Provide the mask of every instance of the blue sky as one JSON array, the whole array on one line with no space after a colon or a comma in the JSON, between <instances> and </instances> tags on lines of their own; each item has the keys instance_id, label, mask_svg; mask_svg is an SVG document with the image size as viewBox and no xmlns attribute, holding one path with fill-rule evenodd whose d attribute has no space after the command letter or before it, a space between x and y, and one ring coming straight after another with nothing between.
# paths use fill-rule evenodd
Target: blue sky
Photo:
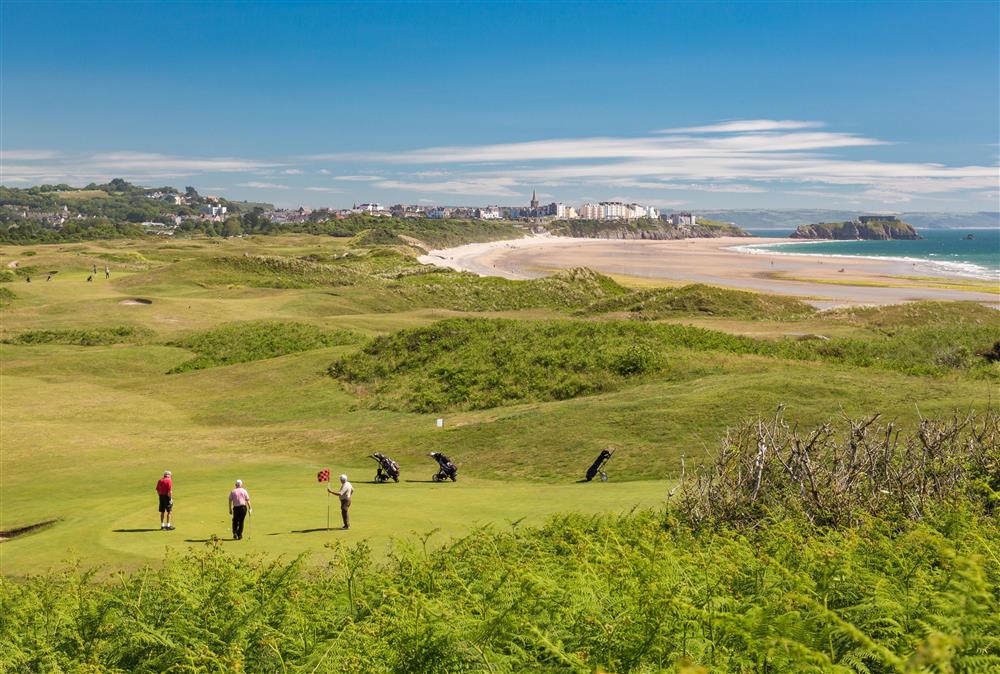
<instances>
[{"instance_id":1,"label":"blue sky","mask_svg":"<svg viewBox=\"0 0 1000 674\"><path fill-rule=\"evenodd\" d=\"M228 196L291 205L345 205L364 201L454 204L524 204L535 188L543 198L577 204L584 200L627 199L668 208L801 207L896 210L998 210L1000 99L999 3L300 3L88 3L0 2L0 55L2 182L10 187L57 181L78 185L120 176L145 185L189 185Z\"/></svg>"}]
</instances>

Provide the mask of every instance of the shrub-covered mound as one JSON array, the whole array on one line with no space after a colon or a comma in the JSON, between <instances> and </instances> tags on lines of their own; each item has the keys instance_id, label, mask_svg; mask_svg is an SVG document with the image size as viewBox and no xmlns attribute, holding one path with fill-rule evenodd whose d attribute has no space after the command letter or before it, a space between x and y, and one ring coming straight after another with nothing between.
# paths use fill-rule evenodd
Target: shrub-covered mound
<instances>
[{"instance_id":1,"label":"shrub-covered mound","mask_svg":"<svg viewBox=\"0 0 1000 674\"><path fill-rule=\"evenodd\" d=\"M794 298L720 288L702 284L693 284L675 288L661 288L640 290L595 302L581 311L586 314L628 313L637 318L654 319L678 316L712 316L750 320L792 320L810 316L816 312L810 304Z\"/></svg>"},{"instance_id":2,"label":"shrub-covered mound","mask_svg":"<svg viewBox=\"0 0 1000 674\"><path fill-rule=\"evenodd\" d=\"M746 338L684 326L643 324L629 321L524 321L458 318L377 338L359 352L342 357L330 367L331 374L371 395L375 406L421 412L449 409L481 409L523 402L560 400L612 390L626 381L651 374L665 374L671 366L665 351L674 346L752 352L758 343Z\"/></svg>"},{"instance_id":3,"label":"shrub-covered mound","mask_svg":"<svg viewBox=\"0 0 1000 674\"><path fill-rule=\"evenodd\" d=\"M153 334L151 330L144 328L126 325L105 328L37 330L22 332L7 338L5 342L13 344L61 344L85 346L96 346L126 343L134 343L145 341Z\"/></svg>"},{"instance_id":4,"label":"shrub-covered mound","mask_svg":"<svg viewBox=\"0 0 1000 674\"><path fill-rule=\"evenodd\" d=\"M313 325L297 322L261 321L250 321L224 325L168 344L196 352L196 357L173 368L169 373L176 373L244 362L266 359L319 348L354 343L358 338L355 333L342 330L327 331Z\"/></svg>"},{"instance_id":5,"label":"shrub-covered mound","mask_svg":"<svg viewBox=\"0 0 1000 674\"><path fill-rule=\"evenodd\" d=\"M893 334L805 341L757 339L689 326L614 320L598 321L566 320L549 321L460 318L376 338L361 350L347 355L330 366L330 374L351 385L375 407L421 412L451 409L481 409L524 402L560 400L613 390L641 376L688 376L699 371L692 363L691 352L724 352L886 369L908 374L938 376L960 372L996 380L1000 375L1000 364L988 357L997 332L989 326L936 326L901 329Z\"/></svg>"},{"instance_id":6,"label":"shrub-covered mound","mask_svg":"<svg viewBox=\"0 0 1000 674\"><path fill-rule=\"evenodd\" d=\"M889 305L839 308L823 312L822 317L885 332L893 332L907 328L933 326L952 326L963 325L992 327L1000 333L1000 312L975 302L948 302L923 301Z\"/></svg>"},{"instance_id":7,"label":"shrub-covered mound","mask_svg":"<svg viewBox=\"0 0 1000 674\"><path fill-rule=\"evenodd\" d=\"M0 308L4 308L10 305L16 298L16 294L9 289L4 287L0 287Z\"/></svg>"},{"instance_id":8,"label":"shrub-covered mound","mask_svg":"<svg viewBox=\"0 0 1000 674\"><path fill-rule=\"evenodd\" d=\"M610 278L586 268L572 268L539 279L518 281L495 277L481 277L470 273L446 271L411 274L401 278L399 283L391 286L392 290L418 305L439 307L460 311L505 311L535 308L572 309L587 305L597 300L622 296L629 292Z\"/></svg>"}]
</instances>

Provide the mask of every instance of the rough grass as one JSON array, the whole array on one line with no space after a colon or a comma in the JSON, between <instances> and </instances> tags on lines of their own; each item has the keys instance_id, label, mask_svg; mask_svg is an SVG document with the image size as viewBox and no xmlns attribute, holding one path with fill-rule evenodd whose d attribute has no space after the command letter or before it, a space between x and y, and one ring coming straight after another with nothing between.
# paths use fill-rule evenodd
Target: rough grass
<instances>
[{"instance_id":1,"label":"rough grass","mask_svg":"<svg viewBox=\"0 0 1000 674\"><path fill-rule=\"evenodd\" d=\"M349 384L375 407L421 412L455 409L482 409L526 402L561 400L614 390L634 379L646 377L685 378L704 374L711 359L692 354L728 353L886 369L909 374L941 376L958 371L996 380L1000 375L1000 365L986 358L996 333L988 326L910 328L895 334L802 341L797 339L764 340L676 324L655 324L626 321L522 321L478 319L453 319L377 338L360 351L343 357L331 365L330 374Z\"/></svg>"},{"instance_id":2,"label":"rough grass","mask_svg":"<svg viewBox=\"0 0 1000 674\"><path fill-rule=\"evenodd\" d=\"M307 323L270 321L250 321L225 325L172 342L168 344L195 352L196 357L170 369L169 374L266 359L315 349L357 342L358 336L354 333L343 330L328 331Z\"/></svg>"},{"instance_id":3,"label":"rough grass","mask_svg":"<svg viewBox=\"0 0 1000 674\"><path fill-rule=\"evenodd\" d=\"M923 301L894 305L842 308L823 312L822 317L827 319L882 331L893 332L913 327L966 325L993 327L1000 333L1000 311L995 310L974 302L941 302Z\"/></svg>"},{"instance_id":4,"label":"rough grass","mask_svg":"<svg viewBox=\"0 0 1000 674\"><path fill-rule=\"evenodd\" d=\"M11 304L16 298L16 294L9 289L4 287L0 287L0 308L5 308Z\"/></svg>"},{"instance_id":5,"label":"rough grass","mask_svg":"<svg viewBox=\"0 0 1000 674\"><path fill-rule=\"evenodd\" d=\"M95 346L132 343L139 343L148 340L153 333L149 329L127 325L105 328L37 330L27 331L16 334L5 339L5 343L25 345L54 344L88 346Z\"/></svg>"},{"instance_id":6,"label":"rough grass","mask_svg":"<svg viewBox=\"0 0 1000 674\"><path fill-rule=\"evenodd\" d=\"M702 284L693 284L674 288L654 288L635 291L594 302L578 313L587 314L627 313L636 318L645 319L656 319L680 316L708 316L734 318L745 320L793 320L808 317L816 312L811 305L795 298L719 288Z\"/></svg>"}]
</instances>

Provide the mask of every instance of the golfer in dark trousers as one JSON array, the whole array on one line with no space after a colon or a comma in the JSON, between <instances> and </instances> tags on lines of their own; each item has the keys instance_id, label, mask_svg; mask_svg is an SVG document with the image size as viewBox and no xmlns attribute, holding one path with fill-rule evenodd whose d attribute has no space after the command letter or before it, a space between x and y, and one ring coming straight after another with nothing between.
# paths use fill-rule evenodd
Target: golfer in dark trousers
<instances>
[{"instance_id":1,"label":"golfer in dark trousers","mask_svg":"<svg viewBox=\"0 0 1000 674\"><path fill-rule=\"evenodd\" d=\"M163 476L156 484L156 491L158 495L159 509L161 524L161 530L174 530L172 523L172 508L173 504L172 491L172 475L171 471L164 471Z\"/></svg>"},{"instance_id":2,"label":"golfer in dark trousers","mask_svg":"<svg viewBox=\"0 0 1000 674\"><path fill-rule=\"evenodd\" d=\"M347 478L346 474L340 476L341 488L339 492L328 489L329 493L338 495L340 499L343 529L350 529L349 518L349 510L353 493L353 487Z\"/></svg>"},{"instance_id":3,"label":"golfer in dark trousers","mask_svg":"<svg viewBox=\"0 0 1000 674\"><path fill-rule=\"evenodd\" d=\"M232 517L232 531L234 540L241 540L243 535L245 518L252 511L249 494L245 488L244 490L242 480L236 480L235 487L229 494L229 511Z\"/></svg>"}]
</instances>

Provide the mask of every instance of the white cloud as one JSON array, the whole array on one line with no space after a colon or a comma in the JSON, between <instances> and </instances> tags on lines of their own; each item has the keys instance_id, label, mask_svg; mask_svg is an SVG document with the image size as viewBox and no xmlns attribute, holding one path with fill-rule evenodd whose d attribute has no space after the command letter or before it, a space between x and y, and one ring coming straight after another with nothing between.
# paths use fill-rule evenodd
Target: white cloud
<instances>
[{"instance_id":1,"label":"white cloud","mask_svg":"<svg viewBox=\"0 0 1000 674\"><path fill-rule=\"evenodd\" d=\"M824 127L823 122L789 120L736 120L703 126L687 127L660 130L660 133L726 133L756 131L772 131Z\"/></svg>"},{"instance_id":2,"label":"white cloud","mask_svg":"<svg viewBox=\"0 0 1000 674\"><path fill-rule=\"evenodd\" d=\"M342 193L344 190L337 188L332 187L316 186L310 186L303 188L306 191L318 192L337 193Z\"/></svg>"},{"instance_id":3,"label":"white cloud","mask_svg":"<svg viewBox=\"0 0 1000 674\"><path fill-rule=\"evenodd\" d=\"M332 173L327 169L320 169L318 172L323 175L329 175Z\"/></svg>"},{"instance_id":4,"label":"white cloud","mask_svg":"<svg viewBox=\"0 0 1000 674\"><path fill-rule=\"evenodd\" d=\"M382 176L368 175L339 175L334 177L334 180L363 182L368 182L382 180Z\"/></svg>"},{"instance_id":5,"label":"white cloud","mask_svg":"<svg viewBox=\"0 0 1000 674\"><path fill-rule=\"evenodd\" d=\"M258 189L288 189L288 185L285 185L267 182L249 181L250 182L238 183L237 186Z\"/></svg>"},{"instance_id":6,"label":"white cloud","mask_svg":"<svg viewBox=\"0 0 1000 674\"><path fill-rule=\"evenodd\" d=\"M287 169L281 172L282 173L286 175L300 175L304 174L304 171L300 169Z\"/></svg>"},{"instance_id":7,"label":"white cloud","mask_svg":"<svg viewBox=\"0 0 1000 674\"><path fill-rule=\"evenodd\" d=\"M53 150L37 149L19 149L17 150L0 150L0 161L34 161L52 159L59 157L59 153Z\"/></svg>"},{"instance_id":8,"label":"white cloud","mask_svg":"<svg viewBox=\"0 0 1000 674\"><path fill-rule=\"evenodd\" d=\"M473 178L435 182L409 182L394 180L384 180L375 184L377 188L442 193L473 196L500 196L519 197L524 195L510 188L518 182L514 178L506 177L498 177L496 178Z\"/></svg>"}]
</instances>

